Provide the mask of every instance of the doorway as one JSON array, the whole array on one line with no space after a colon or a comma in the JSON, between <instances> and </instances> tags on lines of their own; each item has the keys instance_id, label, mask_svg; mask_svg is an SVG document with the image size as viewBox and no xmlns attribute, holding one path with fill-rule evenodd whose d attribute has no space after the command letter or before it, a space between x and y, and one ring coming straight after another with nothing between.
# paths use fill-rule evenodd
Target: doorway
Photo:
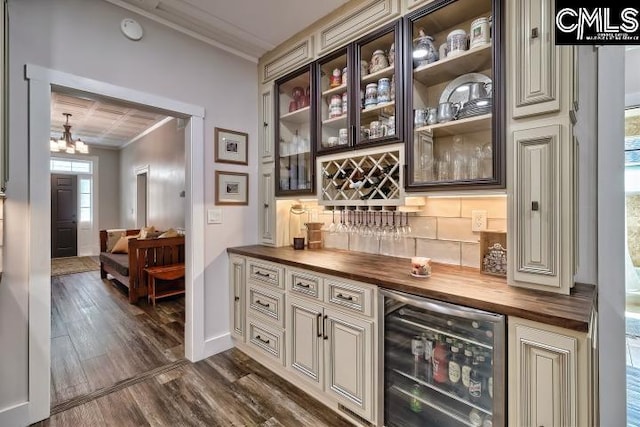
<instances>
[{"instance_id":1,"label":"doorway","mask_svg":"<svg viewBox=\"0 0 640 427\"><path fill-rule=\"evenodd\" d=\"M39 144L38 141L48 141L50 137L50 109L52 88L58 91L104 97L147 108L156 109L188 120L185 134L186 138L186 227L187 241L185 267L185 339L183 355L193 361L204 358L204 257L204 212L196 207L204 205L204 108L143 92L32 65L26 65L26 77L29 83L29 134L30 138L28 199L30 213L27 224L29 229L28 243L29 333L30 348L39 349L29 353L29 384L30 420L36 421L46 418L50 415L51 325L51 285L50 277L51 201L49 171L50 154L48 144Z\"/></svg>"},{"instance_id":2,"label":"doorway","mask_svg":"<svg viewBox=\"0 0 640 427\"><path fill-rule=\"evenodd\" d=\"M72 257L77 256L77 176L73 175L51 174L51 258Z\"/></svg>"},{"instance_id":3,"label":"doorway","mask_svg":"<svg viewBox=\"0 0 640 427\"><path fill-rule=\"evenodd\" d=\"M148 211L148 180L149 166L136 170L136 228L147 227Z\"/></svg>"}]
</instances>

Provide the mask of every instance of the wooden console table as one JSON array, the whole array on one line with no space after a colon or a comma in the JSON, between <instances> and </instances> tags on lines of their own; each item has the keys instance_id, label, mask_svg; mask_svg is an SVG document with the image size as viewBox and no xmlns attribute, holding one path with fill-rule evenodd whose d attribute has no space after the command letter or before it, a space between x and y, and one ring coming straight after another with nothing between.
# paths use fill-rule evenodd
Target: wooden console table
<instances>
[{"instance_id":1,"label":"wooden console table","mask_svg":"<svg viewBox=\"0 0 640 427\"><path fill-rule=\"evenodd\" d=\"M156 299L162 298L170 296L184 294L185 292L184 282L178 285L172 284L162 288L161 290L158 290L156 281L161 280L171 282L184 278L185 274L185 265L183 264L175 264L145 268L145 271L148 275L148 301L150 301L154 306Z\"/></svg>"}]
</instances>

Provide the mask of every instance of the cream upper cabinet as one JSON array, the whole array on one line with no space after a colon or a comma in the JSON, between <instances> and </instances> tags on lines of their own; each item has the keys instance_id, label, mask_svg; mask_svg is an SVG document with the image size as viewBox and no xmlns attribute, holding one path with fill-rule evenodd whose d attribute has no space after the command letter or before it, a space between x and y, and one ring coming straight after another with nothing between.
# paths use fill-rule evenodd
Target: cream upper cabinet
<instances>
[{"instance_id":1,"label":"cream upper cabinet","mask_svg":"<svg viewBox=\"0 0 640 427\"><path fill-rule=\"evenodd\" d=\"M510 253L510 277L512 284L543 289L568 295L573 284L574 264L574 232L573 219L575 196L573 174L574 152L573 145L574 141L569 134L570 124L552 124L544 126L513 131L513 155L511 159L514 178L510 217L511 233L508 233Z\"/></svg>"},{"instance_id":2,"label":"cream upper cabinet","mask_svg":"<svg viewBox=\"0 0 640 427\"><path fill-rule=\"evenodd\" d=\"M593 426L591 406L592 394L590 346L591 340L587 333L580 333L516 318L508 318L509 388L509 426L517 427L524 426L556 427Z\"/></svg>"},{"instance_id":3,"label":"cream upper cabinet","mask_svg":"<svg viewBox=\"0 0 640 427\"><path fill-rule=\"evenodd\" d=\"M274 51L270 52L261 58L259 67L262 81L264 83L274 80L297 68L311 61L314 57L313 36L307 36L290 43Z\"/></svg>"},{"instance_id":4,"label":"cream upper cabinet","mask_svg":"<svg viewBox=\"0 0 640 427\"><path fill-rule=\"evenodd\" d=\"M573 51L571 46L555 46L554 24L555 4L554 0L516 0L508 3L509 35L509 62L511 86L509 92L511 99L511 112L513 119L536 115L557 112L569 105L572 87L570 80L573 61Z\"/></svg>"},{"instance_id":5,"label":"cream upper cabinet","mask_svg":"<svg viewBox=\"0 0 640 427\"><path fill-rule=\"evenodd\" d=\"M328 23L319 28L315 34L315 38L317 46L316 50L319 55L323 55L341 46L342 46L400 16L400 0L369 0L355 7L338 14Z\"/></svg>"},{"instance_id":6,"label":"cream upper cabinet","mask_svg":"<svg viewBox=\"0 0 640 427\"><path fill-rule=\"evenodd\" d=\"M262 121L259 134L259 153L262 163L274 162L274 131L273 127L274 115L273 107L274 103L273 92L273 83L268 83L263 85L260 95L259 104L261 121Z\"/></svg>"},{"instance_id":7,"label":"cream upper cabinet","mask_svg":"<svg viewBox=\"0 0 640 427\"><path fill-rule=\"evenodd\" d=\"M275 186L274 181L274 163L264 165L260 168L259 185L259 205L260 212L258 216L259 226L259 235L261 243L267 245L275 245L276 233L275 235L276 221Z\"/></svg>"},{"instance_id":8,"label":"cream upper cabinet","mask_svg":"<svg viewBox=\"0 0 640 427\"><path fill-rule=\"evenodd\" d=\"M245 301L244 297L245 287L245 258L235 255L230 255L229 260L230 298L230 330L233 335L241 339L244 337L245 329Z\"/></svg>"},{"instance_id":9,"label":"cream upper cabinet","mask_svg":"<svg viewBox=\"0 0 640 427\"><path fill-rule=\"evenodd\" d=\"M372 338L373 322L359 319L331 309L325 309L324 322L324 346L326 366L325 373L325 387L326 391L348 408L365 418L370 419L373 415L373 404L374 400L373 385L374 371L372 355L374 351Z\"/></svg>"},{"instance_id":10,"label":"cream upper cabinet","mask_svg":"<svg viewBox=\"0 0 640 427\"><path fill-rule=\"evenodd\" d=\"M424 6L435 1L436 0L404 0L403 3L403 7L405 11L411 11L419 7Z\"/></svg>"}]
</instances>

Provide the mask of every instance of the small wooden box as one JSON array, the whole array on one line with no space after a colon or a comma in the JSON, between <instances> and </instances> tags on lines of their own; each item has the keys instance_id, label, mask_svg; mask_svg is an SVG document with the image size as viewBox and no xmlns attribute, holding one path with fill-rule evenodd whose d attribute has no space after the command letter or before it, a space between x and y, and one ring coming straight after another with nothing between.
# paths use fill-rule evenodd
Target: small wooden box
<instances>
[{"instance_id":1,"label":"small wooden box","mask_svg":"<svg viewBox=\"0 0 640 427\"><path fill-rule=\"evenodd\" d=\"M482 231L480 234L480 273L506 277L507 273L507 261L506 232L498 231Z\"/></svg>"}]
</instances>

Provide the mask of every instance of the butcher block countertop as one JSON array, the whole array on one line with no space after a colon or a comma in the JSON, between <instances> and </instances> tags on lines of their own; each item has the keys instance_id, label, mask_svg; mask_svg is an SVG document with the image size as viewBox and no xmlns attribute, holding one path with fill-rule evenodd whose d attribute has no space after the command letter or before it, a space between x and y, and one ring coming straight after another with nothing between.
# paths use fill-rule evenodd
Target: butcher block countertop
<instances>
[{"instance_id":1,"label":"butcher block countertop","mask_svg":"<svg viewBox=\"0 0 640 427\"><path fill-rule=\"evenodd\" d=\"M587 333L591 314L596 298L596 291L594 285L576 284L569 296L508 286L504 278L481 274L477 269L432 263L432 275L428 278L415 278L410 275L410 259L332 249L310 250L294 250L290 247L277 248L260 245L227 248L228 253L247 256L321 273L376 285L385 288L510 316L513 316Z\"/></svg>"}]
</instances>

